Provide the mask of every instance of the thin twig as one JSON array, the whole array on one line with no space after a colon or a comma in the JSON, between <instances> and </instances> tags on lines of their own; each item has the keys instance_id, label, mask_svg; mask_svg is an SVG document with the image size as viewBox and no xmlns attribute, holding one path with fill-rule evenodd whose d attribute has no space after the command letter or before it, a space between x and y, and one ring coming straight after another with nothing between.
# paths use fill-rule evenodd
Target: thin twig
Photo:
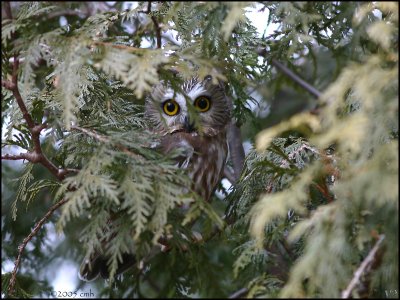
<instances>
[{"instance_id":1,"label":"thin twig","mask_svg":"<svg viewBox=\"0 0 400 300\"><path fill-rule=\"evenodd\" d=\"M349 298L351 295L352 290L360 283L361 279L361 277L363 274L368 272L376 257L376 255L385 237L384 233L380 235L378 240L367 256L363 261L360 266L355 272L353 277L346 289L342 292L341 298Z\"/></svg>"},{"instance_id":2,"label":"thin twig","mask_svg":"<svg viewBox=\"0 0 400 300\"><path fill-rule=\"evenodd\" d=\"M161 48L161 28L155 16L153 15L151 15L151 18L153 22L155 28L157 41L157 48ZM151 1L148 1L147 14L150 14L151 12Z\"/></svg>"},{"instance_id":3,"label":"thin twig","mask_svg":"<svg viewBox=\"0 0 400 300\"><path fill-rule=\"evenodd\" d=\"M92 137L97 140L104 143L110 143L110 140L106 137L102 135L99 134L93 130L90 130L73 125L71 128L72 129L80 131L91 137ZM136 159L140 161L143 161L143 157L139 154L133 152L126 147L120 144L115 144L116 147L123 152Z\"/></svg>"},{"instance_id":4,"label":"thin twig","mask_svg":"<svg viewBox=\"0 0 400 300\"><path fill-rule=\"evenodd\" d=\"M322 93L317 89L308 83L297 75L291 70L275 59L273 57L271 60L271 64L277 68L280 71L290 78L299 85L314 96L314 97L318 99L321 97ZM260 49L256 52L261 56L266 57L267 53L266 49Z\"/></svg>"},{"instance_id":5,"label":"thin twig","mask_svg":"<svg viewBox=\"0 0 400 300\"><path fill-rule=\"evenodd\" d=\"M314 87L302 79L292 71L288 68L279 62L275 59L272 59L271 63L283 73L286 75L310 93L317 99L321 97L321 92L319 91Z\"/></svg>"},{"instance_id":6,"label":"thin twig","mask_svg":"<svg viewBox=\"0 0 400 300\"><path fill-rule=\"evenodd\" d=\"M250 291L246 288L243 288L235 292L228 297L229 299L233 299L240 298L246 295Z\"/></svg>"},{"instance_id":7,"label":"thin twig","mask_svg":"<svg viewBox=\"0 0 400 300\"><path fill-rule=\"evenodd\" d=\"M49 210L41 220L36 224L34 228L28 236L26 237L18 248L18 255L16 260L15 263L11 278L10 278L8 290L9 295L12 295L14 293L14 289L16 281L16 275L21 262L21 260L22 254L27 244L28 244L41 228L45 222L49 219L54 212L56 210L61 206L69 200L67 199L62 199L50 208Z\"/></svg>"},{"instance_id":8,"label":"thin twig","mask_svg":"<svg viewBox=\"0 0 400 300\"><path fill-rule=\"evenodd\" d=\"M32 161L31 153L27 152L29 153L20 153L17 155L6 154L1 156L1 159L4 160L25 160Z\"/></svg>"},{"instance_id":9,"label":"thin twig","mask_svg":"<svg viewBox=\"0 0 400 300\"><path fill-rule=\"evenodd\" d=\"M92 44L94 45L99 46L108 46L113 48L125 50L134 52L141 51L146 51L146 49L144 48L139 48L125 45L119 44L115 44L107 42L106 42L97 41Z\"/></svg>"}]
</instances>

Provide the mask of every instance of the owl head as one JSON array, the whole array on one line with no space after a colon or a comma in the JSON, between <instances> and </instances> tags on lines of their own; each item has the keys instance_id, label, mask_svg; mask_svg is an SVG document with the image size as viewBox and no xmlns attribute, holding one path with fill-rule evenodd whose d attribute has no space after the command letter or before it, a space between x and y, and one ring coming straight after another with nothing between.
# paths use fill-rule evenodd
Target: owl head
<instances>
[{"instance_id":1,"label":"owl head","mask_svg":"<svg viewBox=\"0 0 400 300\"><path fill-rule=\"evenodd\" d=\"M213 84L211 76L206 76L203 81L196 77L184 82L180 93L176 92L169 86L167 86L162 83L154 87L150 95L146 100L146 116L159 133L164 134L179 132L186 132L194 135L198 134L206 136L214 136L223 131L230 120L231 116L231 105L226 96L222 86Z\"/></svg>"}]
</instances>

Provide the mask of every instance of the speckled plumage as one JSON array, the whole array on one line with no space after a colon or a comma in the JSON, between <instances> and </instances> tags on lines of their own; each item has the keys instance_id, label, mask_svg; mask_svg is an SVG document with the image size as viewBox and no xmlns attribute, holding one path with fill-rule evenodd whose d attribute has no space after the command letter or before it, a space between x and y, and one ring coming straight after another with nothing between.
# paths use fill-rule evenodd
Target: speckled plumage
<instances>
[{"instance_id":1,"label":"speckled plumage","mask_svg":"<svg viewBox=\"0 0 400 300\"><path fill-rule=\"evenodd\" d=\"M155 131L163 135L161 142L161 147L165 154L177 148L183 149L185 154L178 163L183 167L188 169L188 173L193 183L191 188L207 201L209 201L214 189L222 176L228 152L226 137L227 126L231 117L231 106L221 86L213 84L210 76L201 81L196 77L184 82L182 89L184 94L174 93L173 89L161 84L156 86L146 101L146 115L149 119ZM174 99L180 108L179 113L173 116L167 115L162 108L162 104L169 99ZM209 97L211 104L210 109L205 112L196 111L193 105L195 100L201 96ZM187 129L187 119L194 120L195 131Z\"/></svg>"}]
</instances>

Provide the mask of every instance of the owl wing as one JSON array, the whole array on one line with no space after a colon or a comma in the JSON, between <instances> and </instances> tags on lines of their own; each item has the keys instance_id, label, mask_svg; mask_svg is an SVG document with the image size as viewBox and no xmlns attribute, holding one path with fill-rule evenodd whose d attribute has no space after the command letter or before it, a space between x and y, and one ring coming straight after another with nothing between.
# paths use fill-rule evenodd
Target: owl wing
<instances>
[{"instance_id":1,"label":"owl wing","mask_svg":"<svg viewBox=\"0 0 400 300\"><path fill-rule=\"evenodd\" d=\"M190 162L195 152L195 147L187 137L187 133L178 132L176 133L167 135L162 138L159 148L163 153L168 154L175 152L174 158L177 163L179 167L184 169L188 168Z\"/></svg>"}]
</instances>

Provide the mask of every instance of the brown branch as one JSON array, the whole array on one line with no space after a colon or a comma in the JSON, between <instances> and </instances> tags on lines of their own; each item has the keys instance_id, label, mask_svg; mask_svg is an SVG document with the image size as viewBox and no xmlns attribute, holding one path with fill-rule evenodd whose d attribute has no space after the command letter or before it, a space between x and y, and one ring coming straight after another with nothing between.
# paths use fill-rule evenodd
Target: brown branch
<instances>
[{"instance_id":1,"label":"brown branch","mask_svg":"<svg viewBox=\"0 0 400 300\"><path fill-rule=\"evenodd\" d=\"M376 258L376 256L381 245L385 237L384 233L383 235L380 235L378 240L367 256L363 261L359 267L355 272L353 277L346 289L342 292L341 298L350 298L352 290L361 282L361 276L366 273L368 273Z\"/></svg>"},{"instance_id":2,"label":"brown branch","mask_svg":"<svg viewBox=\"0 0 400 300\"><path fill-rule=\"evenodd\" d=\"M18 255L16 260L15 261L14 269L13 269L11 278L10 278L8 290L9 296L10 296L14 293L14 289L16 281L16 275L20 265L21 261L22 254L27 244L28 244L41 228L45 222L49 219L54 212L56 210L61 206L68 201L67 199L63 199L58 202L52 206L42 219L37 223L29 235L26 237L18 248Z\"/></svg>"},{"instance_id":3,"label":"brown branch","mask_svg":"<svg viewBox=\"0 0 400 300\"><path fill-rule=\"evenodd\" d=\"M13 57L13 61L11 81L6 80L2 80L2 86L10 90L13 94L25 120L31 133L34 150L31 152L23 154L25 158L34 163L40 163L52 173L58 180L62 181L67 173L67 170L57 168L44 154L41 147L40 140L40 134L43 129L47 127L46 123L36 125L29 112L19 91L18 82L18 74L19 62L18 53L14 53ZM11 10L9 2L5 2L4 4L7 17L12 20ZM10 36L13 40L15 37L15 32Z\"/></svg>"},{"instance_id":4,"label":"brown branch","mask_svg":"<svg viewBox=\"0 0 400 300\"><path fill-rule=\"evenodd\" d=\"M1 156L1 159L4 160L25 160L32 161L31 153L27 152L29 153L20 153L17 155L6 154Z\"/></svg>"},{"instance_id":5,"label":"brown branch","mask_svg":"<svg viewBox=\"0 0 400 300\"><path fill-rule=\"evenodd\" d=\"M161 48L161 28L155 16L153 15L151 15L151 18L153 22L155 28L157 41L157 48ZM147 14L150 14L151 12L151 1L148 1Z\"/></svg>"}]
</instances>

